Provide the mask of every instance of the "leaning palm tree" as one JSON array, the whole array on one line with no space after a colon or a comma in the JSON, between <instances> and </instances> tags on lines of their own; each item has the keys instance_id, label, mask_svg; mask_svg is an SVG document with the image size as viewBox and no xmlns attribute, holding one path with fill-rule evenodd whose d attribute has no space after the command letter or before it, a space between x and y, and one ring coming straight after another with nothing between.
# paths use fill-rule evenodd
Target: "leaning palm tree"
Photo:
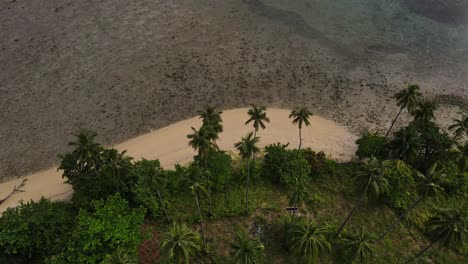
<instances>
[{"instance_id":1,"label":"leaning palm tree","mask_svg":"<svg viewBox=\"0 0 468 264\"><path fill-rule=\"evenodd\" d=\"M294 110L290 113L289 118L292 119L292 123L298 125L299 131L299 140L300 140L298 149L300 150L301 149L302 141L302 135L301 133L303 124L307 125L305 126L310 126L310 122L309 119L311 115L314 115L305 107L301 107Z\"/></svg>"},{"instance_id":2,"label":"leaning palm tree","mask_svg":"<svg viewBox=\"0 0 468 264\"><path fill-rule=\"evenodd\" d=\"M457 139L463 136L463 135L468 136L468 114L459 113L463 116L459 119L453 119L454 122L455 123L450 126L449 125L449 130L453 130L454 132L454 138Z\"/></svg>"},{"instance_id":3,"label":"leaning palm tree","mask_svg":"<svg viewBox=\"0 0 468 264\"><path fill-rule=\"evenodd\" d=\"M299 178L295 178L295 182L293 186L293 191L289 198L289 204L295 208L298 208L304 201L309 195L309 194L306 189L306 185L302 182L297 179ZM291 223L294 221L296 210L293 210L292 216L291 219Z\"/></svg>"},{"instance_id":4,"label":"leaning palm tree","mask_svg":"<svg viewBox=\"0 0 468 264\"><path fill-rule=\"evenodd\" d=\"M407 163L412 164L416 159L418 157L420 148L423 143L417 128L413 126L409 126L399 131L395 135L395 139L393 143L395 147L393 151L396 156Z\"/></svg>"},{"instance_id":5,"label":"leaning palm tree","mask_svg":"<svg viewBox=\"0 0 468 264\"><path fill-rule=\"evenodd\" d=\"M203 125L201 127L205 129L207 138L216 146L216 142L219 138L219 134L223 132L222 118L221 117L222 111L217 110L215 107L210 106L206 106L204 110L200 111L198 111L199 118L202 119Z\"/></svg>"},{"instance_id":6,"label":"leaning palm tree","mask_svg":"<svg viewBox=\"0 0 468 264\"><path fill-rule=\"evenodd\" d=\"M394 95L395 99L397 100L397 104L400 108L399 112L398 113L392 122L390 127L386 133L385 135L385 139L387 138L389 134L396 122L403 110L406 109L410 112L412 112L418 105L419 101L420 101L422 96L420 92L419 87L418 85L412 84L407 87L407 88L400 91Z\"/></svg>"},{"instance_id":7,"label":"leaning palm tree","mask_svg":"<svg viewBox=\"0 0 468 264\"><path fill-rule=\"evenodd\" d=\"M261 263L264 253L264 246L258 238L251 238L247 235L245 231L237 233L237 240L232 244L232 248L235 250L234 259L234 264L256 264Z\"/></svg>"},{"instance_id":8,"label":"leaning palm tree","mask_svg":"<svg viewBox=\"0 0 468 264\"><path fill-rule=\"evenodd\" d=\"M358 234L348 235L343 236L343 253L351 263L368 263L370 259L374 256L376 251L374 245L374 236L365 233L362 228Z\"/></svg>"},{"instance_id":9,"label":"leaning palm tree","mask_svg":"<svg viewBox=\"0 0 468 264\"><path fill-rule=\"evenodd\" d=\"M466 217L461 210L457 209L439 209L436 214L427 221L426 226L431 239L431 243L420 251L414 258L417 259L422 255L434 245L439 242L443 246L450 249L459 248L463 243L464 236L467 230ZM405 264L411 262L413 259L409 259Z\"/></svg>"},{"instance_id":10,"label":"leaning palm tree","mask_svg":"<svg viewBox=\"0 0 468 264\"><path fill-rule=\"evenodd\" d=\"M254 132L254 136L255 138L257 133L259 129L259 128L266 129L265 122L269 124L270 120L266 114L266 107L253 104L252 104L250 109L248 111L249 118L245 123L246 125L252 122L253 122Z\"/></svg>"},{"instance_id":11,"label":"leaning palm tree","mask_svg":"<svg viewBox=\"0 0 468 264\"><path fill-rule=\"evenodd\" d=\"M246 137L242 137L241 141L236 143L234 145L239 152L243 160L247 160L247 169L246 188L246 192L245 196L246 202L246 213L248 216L249 212L249 208L248 204L249 196L248 197L249 189L250 167L250 160L253 156L255 153L259 152L260 149L256 146L259 140L259 138L257 137L253 137L253 133L251 131Z\"/></svg>"},{"instance_id":12,"label":"leaning palm tree","mask_svg":"<svg viewBox=\"0 0 468 264\"><path fill-rule=\"evenodd\" d=\"M210 150L215 146L212 140L213 137L211 136L212 130L210 126L204 127L203 126L198 130L192 127L193 133L186 136L190 139L189 144L195 151L198 151L198 155L201 160L203 160L205 167L205 169L208 170L208 155ZM211 198L211 192L210 188L208 189L210 196L209 202L209 206L210 216L213 212ZM209 184L210 182L210 175L207 171L208 179Z\"/></svg>"},{"instance_id":13,"label":"leaning palm tree","mask_svg":"<svg viewBox=\"0 0 468 264\"><path fill-rule=\"evenodd\" d=\"M438 106L436 102L429 100L421 100L418 104L417 106L410 114L414 116L414 120L417 121L421 120L427 122L434 119L435 117L435 112L438 108Z\"/></svg>"},{"instance_id":14,"label":"leaning palm tree","mask_svg":"<svg viewBox=\"0 0 468 264\"><path fill-rule=\"evenodd\" d=\"M328 230L321 228L316 225L312 223L304 224L295 223L289 228L288 233L288 241L289 247L294 254L297 258L300 263L308 263L306 264L318 263L319 259L326 253L331 252L331 245L327 238Z\"/></svg>"},{"instance_id":15,"label":"leaning palm tree","mask_svg":"<svg viewBox=\"0 0 468 264\"><path fill-rule=\"evenodd\" d=\"M112 254L108 255L106 255L105 259L100 263L102 264L136 264L138 263L138 259L135 255L129 254L122 249L123 248L118 248L117 251Z\"/></svg>"},{"instance_id":16,"label":"leaning palm tree","mask_svg":"<svg viewBox=\"0 0 468 264\"><path fill-rule=\"evenodd\" d=\"M200 229L204 245L206 245L205 233L204 232L203 216L201 210L200 201L199 197L200 193L204 194L208 196L208 200L211 204L211 199L210 194L205 187L208 183L205 182L203 178L205 173L196 165L192 165L189 170L189 175L185 180L188 185L191 194L194 196L199 216L200 225ZM211 210L210 212L211 215ZM211 209L211 205L210 208Z\"/></svg>"},{"instance_id":17,"label":"leaning palm tree","mask_svg":"<svg viewBox=\"0 0 468 264\"><path fill-rule=\"evenodd\" d=\"M366 198L377 199L381 195L388 191L388 182L385 176L385 169L379 161L374 158L370 160L367 164L364 164L360 169L354 176L357 183L358 191L361 194L350 213L340 227L336 234L337 237L341 232L351 217L357 209Z\"/></svg>"},{"instance_id":18,"label":"leaning palm tree","mask_svg":"<svg viewBox=\"0 0 468 264\"><path fill-rule=\"evenodd\" d=\"M188 264L190 261L201 249L200 237L198 233L195 232L190 229L184 224L179 224L173 223L173 225L171 226L161 242L160 247L161 252L164 259L172 263L181 264Z\"/></svg>"},{"instance_id":19,"label":"leaning palm tree","mask_svg":"<svg viewBox=\"0 0 468 264\"><path fill-rule=\"evenodd\" d=\"M431 166L431 167L426 173L426 175L423 175L420 173L415 174L420 178L420 183L417 187L419 193L419 197L399 216L399 218L394 221L376 241L376 243L380 242L385 236L395 228L397 224L401 222L411 210L412 210L419 204L427 199L427 198L432 197L439 195L444 189L436 183L441 176L437 170L437 162Z\"/></svg>"}]
</instances>

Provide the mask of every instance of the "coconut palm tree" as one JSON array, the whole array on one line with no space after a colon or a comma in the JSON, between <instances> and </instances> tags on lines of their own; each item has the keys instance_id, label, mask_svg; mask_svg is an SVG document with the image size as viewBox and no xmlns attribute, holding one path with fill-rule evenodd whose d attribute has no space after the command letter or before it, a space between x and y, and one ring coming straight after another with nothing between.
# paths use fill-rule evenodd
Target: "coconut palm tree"
<instances>
[{"instance_id":1,"label":"coconut palm tree","mask_svg":"<svg viewBox=\"0 0 468 264\"><path fill-rule=\"evenodd\" d=\"M185 179L191 194L194 196L200 220L200 229L204 245L206 245L205 233L204 232L203 216L201 210L200 201L199 197L200 193L208 196L208 200L210 203L211 199L210 194L205 187L208 183L203 179L205 174L201 168L196 165L192 165L189 169L189 173Z\"/></svg>"},{"instance_id":2,"label":"coconut palm tree","mask_svg":"<svg viewBox=\"0 0 468 264\"><path fill-rule=\"evenodd\" d=\"M459 113L463 116L461 118L457 119L453 119L454 122L455 123L450 126L449 125L449 130L454 131L454 138L457 139L463 136L463 135L468 136L468 114Z\"/></svg>"},{"instance_id":3,"label":"coconut palm tree","mask_svg":"<svg viewBox=\"0 0 468 264\"><path fill-rule=\"evenodd\" d=\"M374 241L375 237L371 235L366 233L365 233L362 228L358 234L346 235L343 238L343 253L351 263L368 263L372 258L375 254L376 251L374 245Z\"/></svg>"},{"instance_id":4,"label":"coconut palm tree","mask_svg":"<svg viewBox=\"0 0 468 264\"><path fill-rule=\"evenodd\" d=\"M106 256L106 258L100 263L103 264L136 264L138 263L138 259L135 255L131 255L126 252L122 249L120 247L117 251L112 254Z\"/></svg>"},{"instance_id":5,"label":"coconut palm tree","mask_svg":"<svg viewBox=\"0 0 468 264\"><path fill-rule=\"evenodd\" d=\"M219 139L219 134L223 132L222 118L221 117L222 111L217 110L216 108L211 106L207 106L204 110L200 111L198 111L199 117L202 121L203 122L202 127L205 131L205 136L212 142L215 147L217 147L216 141Z\"/></svg>"},{"instance_id":6,"label":"coconut palm tree","mask_svg":"<svg viewBox=\"0 0 468 264\"><path fill-rule=\"evenodd\" d=\"M163 190L166 185L166 180L165 175L160 165L159 160L149 160L143 159L135 163L136 170L139 175L143 175L151 180L144 184L150 184L156 191L160 204L163 209L167 222L171 222L161 194L161 190Z\"/></svg>"},{"instance_id":7,"label":"coconut palm tree","mask_svg":"<svg viewBox=\"0 0 468 264\"><path fill-rule=\"evenodd\" d=\"M394 95L394 97L397 101L397 106L401 107L398 113L392 122L390 127L386 133L385 135L385 139L387 138L389 134L396 122L403 110L407 108L408 112L412 112L418 105L419 101L421 100L422 94L420 93L419 86L414 84L410 84L407 88L400 91Z\"/></svg>"},{"instance_id":8,"label":"coconut palm tree","mask_svg":"<svg viewBox=\"0 0 468 264\"><path fill-rule=\"evenodd\" d=\"M264 246L258 238L249 238L245 231L243 232L238 232L237 236L237 240L232 244L232 248L235 250L234 259L234 264L256 264L261 263L264 253Z\"/></svg>"},{"instance_id":9,"label":"coconut palm tree","mask_svg":"<svg viewBox=\"0 0 468 264\"><path fill-rule=\"evenodd\" d=\"M331 251L331 245L327 238L328 230L319 227L311 222L305 224L293 223L289 229L288 240L289 247L290 249L298 259L299 263L308 263L306 264L318 263L320 257L327 253Z\"/></svg>"},{"instance_id":10,"label":"coconut palm tree","mask_svg":"<svg viewBox=\"0 0 468 264\"><path fill-rule=\"evenodd\" d=\"M188 264L193 257L201 250L201 243L199 234L195 232L190 229L184 224L179 224L173 223L168 232L164 236L163 240L161 241L160 248L163 257L172 263L183 264L183 263Z\"/></svg>"},{"instance_id":11,"label":"coconut palm tree","mask_svg":"<svg viewBox=\"0 0 468 264\"><path fill-rule=\"evenodd\" d=\"M306 189L306 185L302 182L297 179L299 178L295 178L295 183L293 186L293 191L289 198L289 204L294 207L297 208L302 204L307 197L309 197L309 194ZM291 219L291 223L294 221L296 210L293 210L292 216Z\"/></svg>"},{"instance_id":12,"label":"coconut palm tree","mask_svg":"<svg viewBox=\"0 0 468 264\"><path fill-rule=\"evenodd\" d=\"M105 177L101 179L111 189L107 190L109 194L117 192L125 193L125 192L129 191L127 184L133 171L132 157L126 155L126 150L120 152L115 149L105 149L101 154L101 162L102 164L98 172Z\"/></svg>"},{"instance_id":13,"label":"coconut palm tree","mask_svg":"<svg viewBox=\"0 0 468 264\"><path fill-rule=\"evenodd\" d=\"M414 116L414 120L418 121L420 120L428 122L429 121L435 118L434 113L435 115L435 111L438 109L438 105L436 102L429 100L424 99L419 102L417 106L410 114Z\"/></svg>"},{"instance_id":14,"label":"coconut palm tree","mask_svg":"<svg viewBox=\"0 0 468 264\"><path fill-rule=\"evenodd\" d=\"M259 140L259 138L257 137L253 137L253 133L251 131L246 137L242 137L241 141L234 144L235 147L239 152L243 160L247 160L247 169L246 188L246 192L245 196L246 202L246 212L247 216L249 213L249 209L248 205L249 195L248 197L249 189L250 167L250 160L253 156L255 153L259 152L259 148L256 146Z\"/></svg>"},{"instance_id":15,"label":"coconut palm tree","mask_svg":"<svg viewBox=\"0 0 468 264\"><path fill-rule=\"evenodd\" d=\"M208 171L208 155L210 150L215 146L212 140L213 136L211 134L213 131L209 125L205 127L203 126L198 130L192 127L193 133L186 136L190 139L189 144L195 151L198 151L198 155L200 159L204 161L206 172L208 176L208 181L210 184L210 175ZM209 207L210 215L214 214L213 213L211 198L211 190L209 187Z\"/></svg>"},{"instance_id":16,"label":"coconut palm tree","mask_svg":"<svg viewBox=\"0 0 468 264\"><path fill-rule=\"evenodd\" d=\"M340 227L336 234L337 237L341 232L346 224L357 209L366 198L371 199L377 199L381 195L388 191L388 182L385 176L385 170L381 163L373 157L368 163L361 167L359 171L354 175L353 175L356 181L359 193L361 193L360 197L357 201L352 210L347 217Z\"/></svg>"},{"instance_id":17,"label":"coconut palm tree","mask_svg":"<svg viewBox=\"0 0 468 264\"><path fill-rule=\"evenodd\" d=\"M73 154L76 155L78 163L80 164L81 170L85 167L92 167L89 169L97 173L98 169L97 164L100 158L100 154L103 150L103 148L100 144L96 143L95 138L97 137L97 133L93 131L86 129L81 129L79 133L75 135L76 137L76 141L70 142L68 144L69 146L74 147Z\"/></svg>"},{"instance_id":18,"label":"coconut palm tree","mask_svg":"<svg viewBox=\"0 0 468 264\"><path fill-rule=\"evenodd\" d=\"M421 180L417 187L419 193L419 197L399 216L399 218L394 221L376 241L376 243L380 242L385 236L395 228L397 224L401 222L411 210L412 210L419 204L423 201L430 197L438 196L444 189L435 182L441 177L439 172L437 170L437 162L426 172L426 175L422 175L421 173L417 173L417 177Z\"/></svg>"},{"instance_id":19,"label":"coconut palm tree","mask_svg":"<svg viewBox=\"0 0 468 264\"><path fill-rule=\"evenodd\" d=\"M415 126L409 126L399 131L395 135L395 139L393 143L394 147L394 154L399 158L409 164L411 164L415 161L419 154L419 151L423 143L423 142L417 129Z\"/></svg>"},{"instance_id":20,"label":"coconut palm tree","mask_svg":"<svg viewBox=\"0 0 468 264\"><path fill-rule=\"evenodd\" d=\"M255 138L257 133L259 129L259 128L266 129L265 122L269 124L270 120L266 114L266 107L253 104L252 104L250 109L248 111L249 119L245 122L245 126L246 125L252 122L253 122L254 132L254 136Z\"/></svg>"},{"instance_id":21,"label":"coconut palm tree","mask_svg":"<svg viewBox=\"0 0 468 264\"><path fill-rule=\"evenodd\" d=\"M294 110L290 113L289 118L292 119L292 123L298 125L299 131L299 140L300 140L298 149L300 150L301 149L302 141L302 136L301 132L303 124L307 125L305 126L310 126L310 122L309 119L311 115L314 115L305 107L301 107Z\"/></svg>"},{"instance_id":22,"label":"coconut palm tree","mask_svg":"<svg viewBox=\"0 0 468 264\"><path fill-rule=\"evenodd\" d=\"M417 259L422 255L434 245L438 243L447 248L452 249L460 247L463 243L463 239L467 229L466 217L461 210L452 208L450 209L439 209L434 216L433 216L427 221L426 226L431 239L431 243L420 251L414 258ZM409 259L405 264L411 262L413 259Z\"/></svg>"}]
</instances>

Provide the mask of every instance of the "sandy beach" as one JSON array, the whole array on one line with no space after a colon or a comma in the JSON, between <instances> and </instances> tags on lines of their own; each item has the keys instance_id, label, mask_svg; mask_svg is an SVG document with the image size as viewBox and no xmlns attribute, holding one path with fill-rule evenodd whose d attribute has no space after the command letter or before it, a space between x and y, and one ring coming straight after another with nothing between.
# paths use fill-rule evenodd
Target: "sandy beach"
<instances>
[{"instance_id":1,"label":"sandy beach","mask_svg":"<svg viewBox=\"0 0 468 264\"><path fill-rule=\"evenodd\" d=\"M193 150L188 146L187 134L191 133L191 127L198 127L202 124L198 117L194 117L134 138L114 146L118 150L127 150L129 155L138 160L142 158L151 159L159 159L163 167L167 169L173 168L174 164L186 164L191 161L194 154ZM347 161L354 157L356 136L332 121L327 120L318 116L312 116L310 120L312 126L303 128L303 147L310 147L316 151L323 151L334 160ZM60 171L54 167L28 176L28 180L22 192L14 194L0 206L0 213L9 207L16 206L20 200L37 200L43 197L55 200L68 200L72 194L71 186L63 183ZM291 147L298 147L298 128L292 125L288 117L290 110L273 108L266 111L271 121L267 126L266 130L261 130L258 134L261 138L259 146L263 146L278 142L285 143L289 142ZM247 108L243 108L225 111L222 115L224 127L224 132L220 135L219 146L222 150L234 151L234 143L239 141L242 136L252 131L252 126L243 124L247 118ZM0 198L6 196L15 186L20 184L24 177L0 184Z\"/></svg>"}]
</instances>

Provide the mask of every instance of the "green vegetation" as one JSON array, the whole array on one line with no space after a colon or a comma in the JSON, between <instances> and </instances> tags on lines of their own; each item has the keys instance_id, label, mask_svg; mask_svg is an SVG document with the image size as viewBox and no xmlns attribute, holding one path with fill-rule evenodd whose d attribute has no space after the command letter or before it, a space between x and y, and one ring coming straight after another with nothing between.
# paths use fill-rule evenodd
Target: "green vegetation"
<instances>
[{"instance_id":1,"label":"green vegetation","mask_svg":"<svg viewBox=\"0 0 468 264\"><path fill-rule=\"evenodd\" d=\"M27 202L6 211L0 219L0 263L142 263L146 264L161 263L402 263L422 260L437 263L467 263L468 249L465 243L468 183L468 144L462 141L467 135L466 114L451 126L452 137L434 121L435 103L422 97L418 86L411 85L394 96L400 109L385 135L370 131L357 140L359 161L340 163L328 159L323 152L316 153L310 148L302 148L302 126L308 126L311 113L307 108L299 108L291 112L292 123L299 127L299 149L289 148L289 144L276 143L260 149L258 132L270 121L265 107L252 105L246 124L252 124L253 130L234 145L239 155L232 156L219 148L216 142L223 131L221 112L209 106L198 113L204 124L189 135L190 145L197 153L192 163L169 170L163 169L157 159L135 161L124 152L106 148L96 142L96 133L83 129L70 144L73 150L60 156L60 169L66 182L72 185L74 192L71 203L52 202L44 199L37 202ZM408 124L393 128L405 108L413 118Z\"/></svg>"}]
</instances>

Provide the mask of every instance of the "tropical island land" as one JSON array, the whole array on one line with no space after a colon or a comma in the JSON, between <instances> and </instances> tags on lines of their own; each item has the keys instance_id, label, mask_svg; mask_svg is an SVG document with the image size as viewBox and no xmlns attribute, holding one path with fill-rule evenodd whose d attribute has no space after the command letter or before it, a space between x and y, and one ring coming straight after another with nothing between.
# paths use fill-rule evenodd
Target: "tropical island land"
<instances>
[{"instance_id":1,"label":"tropical island land","mask_svg":"<svg viewBox=\"0 0 468 264\"><path fill-rule=\"evenodd\" d=\"M96 132L82 129L69 144L72 150L60 156L59 172L73 189L71 202L43 200L22 202L16 207L6 209L0 219L0 246L3 250L1 258L8 263L411 263L415 262L463 263L467 261L466 226L468 176L467 161L468 116L462 113L463 118L453 120L449 134L434 121L437 103L422 96L418 85L410 85L393 96L400 110L396 112L392 123L385 134L366 132L358 138L331 122L315 116L304 106L291 110L270 109L255 104L248 108L221 111L209 106L198 112L199 116L120 144L117 149L104 147L96 142ZM403 114L413 119L400 129L393 126ZM161 163L153 151L168 159ZM323 151L331 151L328 156Z\"/></svg>"}]
</instances>

